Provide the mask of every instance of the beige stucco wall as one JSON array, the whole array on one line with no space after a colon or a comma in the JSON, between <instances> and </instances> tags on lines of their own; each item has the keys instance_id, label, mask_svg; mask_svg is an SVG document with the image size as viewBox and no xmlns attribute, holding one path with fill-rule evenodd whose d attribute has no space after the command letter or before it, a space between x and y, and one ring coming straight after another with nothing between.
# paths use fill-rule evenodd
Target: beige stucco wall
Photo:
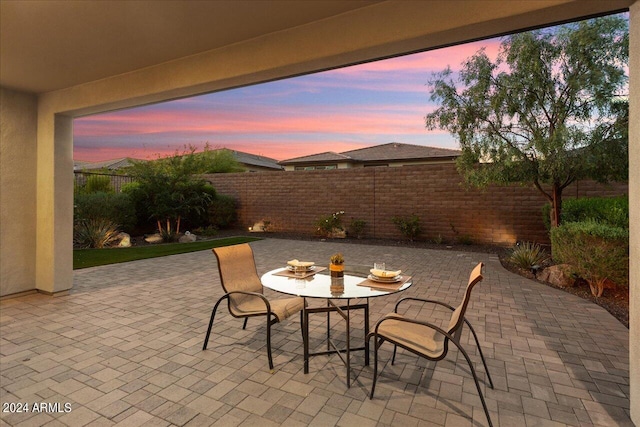
<instances>
[{"instance_id":1,"label":"beige stucco wall","mask_svg":"<svg viewBox=\"0 0 640 427\"><path fill-rule=\"evenodd\" d=\"M36 160L37 144L36 128L37 118L37 96L0 88L0 270L0 296L31 290L35 289L36 207L36 176L37 164Z\"/></svg>"},{"instance_id":2,"label":"beige stucco wall","mask_svg":"<svg viewBox=\"0 0 640 427\"><path fill-rule=\"evenodd\" d=\"M629 174L630 230L630 370L631 417L636 426L640 426L640 1L636 1L630 8L630 96L629 157L630 161Z\"/></svg>"}]
</instances>

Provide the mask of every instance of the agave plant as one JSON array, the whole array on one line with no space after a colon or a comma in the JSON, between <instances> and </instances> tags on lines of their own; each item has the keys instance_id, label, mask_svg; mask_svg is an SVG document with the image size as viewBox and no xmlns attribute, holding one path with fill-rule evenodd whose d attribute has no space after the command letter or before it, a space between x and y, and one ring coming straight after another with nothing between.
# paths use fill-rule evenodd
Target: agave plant
<instances>
[{"instance_id":1,"label":"agave plant","mask_svg":"<svg viewBox=\"0 0 640 427\"><path fill-rule=\"evenodd\" d=\"M539 265L549 257L539 244L528 242L521 242L512 251L509 257L509 261L513 264L523 269L529 270L534 266Z\"/></svg>"},{"instance_id":2,"label":"agave plant","mask_svg":"<svg viewBox=\"0 0 640 427\"><path fill-rule=\"evenodd\" d=\"M110 220L99 218L95 219L85 220L79 222L74 228L74 240L77 245L84 248L102 248L106 246L115 239L119 233L118 226Z\"/></svg>"}]
</instances>

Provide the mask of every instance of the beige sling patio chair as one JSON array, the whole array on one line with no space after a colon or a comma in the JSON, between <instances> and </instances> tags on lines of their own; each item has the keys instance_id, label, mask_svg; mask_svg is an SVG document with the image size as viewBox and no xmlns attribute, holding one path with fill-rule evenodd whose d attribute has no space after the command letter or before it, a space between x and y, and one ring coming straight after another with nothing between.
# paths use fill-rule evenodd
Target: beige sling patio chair
<instances>
[{"instance_id":1,"label":"beige sling patio chair","mask_svg":"<svg viewBox=\"0 0 640 427\"><path fill-rule=\"evenodd\" d=\"M207 348L216 312L219 305L223 300L227 300L230 314L237 318L244 318L243 330L245 329L249 317L266 316L266 334L269 368L273 371L273 365L271 345L271 325L282 321L295 313L300 312L301 328L303 319L302 314L304 299L299 297L295 297L270 300L263 295L263 287L257 272L253 252L248 243L212 249L218 261L218 268L222 286L225 293L216 303L212 311L206 336L203 347L203 351Z\"/></svg>"},{"instance_id":2,"label":"beige sling patio chair","mask_svg":"<svg viewBox=\"0 0 640 427\"><path fill-rule=\"evenodd\" d=\"M464 318L473 286L482 280L482 270L483 264L479 263L471 272L466 291L460 305L456 308L450 305L439 301L409 297L399 300L393 313L387 315L377 322L373 331L368 334L367 339L374 337L375 341L374 350L374 368L373 381L370 398L373 399L378 373L378 350L384 341L388 341L394 345L392 364L395 362L396 352L398 346L417 355L436 362L445 358L448 352L448 342L452 342L464 356L469 366L489 424L492 427L491 419L478 380L474 367L467 353L459 342L464 322L467 324L475 339L491 388L494 387L476 334L472 325ZM446 330L432 323L408 318L398 313L399 306L406 301L416 301L436 304L452 310L451 318Z\"/></svg>"}]
</instances>

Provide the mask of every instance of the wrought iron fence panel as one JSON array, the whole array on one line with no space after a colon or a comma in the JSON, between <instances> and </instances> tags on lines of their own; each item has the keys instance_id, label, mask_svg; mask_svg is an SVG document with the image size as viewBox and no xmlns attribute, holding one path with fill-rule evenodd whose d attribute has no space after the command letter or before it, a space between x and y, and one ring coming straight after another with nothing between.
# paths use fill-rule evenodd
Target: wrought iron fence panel
<instances>
[{"instance_id":1,"label":"wrought iron fence panel","mask_svg":"<svg viewBox=\"0 0 640 427\"><path fill-rule=\"evenodd\" d=\"M134 177L128 175L116 174L99 173L82 171L74 171L74 178L75 182L74 189L74 193L81 191L85 186L89 177L96 176L101 176L108 177L110 181L112 187L116 193L120 193L124 185L135 181Z\"/></svg>"}]
</instances>

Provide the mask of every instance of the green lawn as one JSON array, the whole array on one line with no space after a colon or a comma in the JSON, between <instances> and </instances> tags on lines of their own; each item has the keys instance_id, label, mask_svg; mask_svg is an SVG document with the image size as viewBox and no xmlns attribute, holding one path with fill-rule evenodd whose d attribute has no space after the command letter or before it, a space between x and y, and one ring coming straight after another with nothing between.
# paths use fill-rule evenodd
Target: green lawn
<instances>
[{"instance_id":1,"label":"green lawn","mask_svg":"<svg viewBox=\"0 0 640 427\"><path fill-rule=\"evenodd\" d=\"M90 249L78 249L74 250L73 261L73 270L97 266L111 264L164 256L198 251L210 249L218 247L261 240L260 238L242 237L231 237L226 238L188 243L179 243L152 245L140 247L122 248Z\"/></svg>"}]
</instances>

